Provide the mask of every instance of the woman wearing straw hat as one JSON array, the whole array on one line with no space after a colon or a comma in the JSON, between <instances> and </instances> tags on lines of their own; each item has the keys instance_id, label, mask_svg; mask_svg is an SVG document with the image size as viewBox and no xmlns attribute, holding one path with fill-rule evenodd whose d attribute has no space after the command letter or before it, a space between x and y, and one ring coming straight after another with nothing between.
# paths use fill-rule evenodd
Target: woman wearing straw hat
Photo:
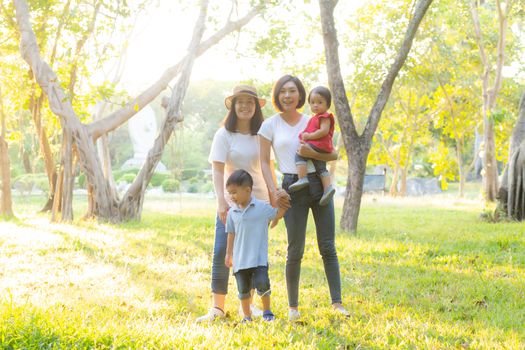
<instances>
[{"instance_id":1,"label":"woman wearing straw hat","mask_svg":"<svg viewBox=\"0 0 525 350\"><path fill-rule=\"evenodd\" d=\"M270 202L270 198L265 181L262 175L259 156L259 145L257 133L263 121L263 117L261 109L267 101L258 97L255 87L245 85L239 85L234 88L233 94L225 99L225 105L228 111L222 126L215 134L210 151L209 161L212 165L214 187L217 199L217 208L214 249L213 255L211 288L213 297L213 305L209 310L207 314L198 318L196 322L211 321L225 316L225 299L228 287L229 268L225 266L225 258L227 242L227 234L225 228L225 222L230 204L225 192L225 181L236 169L245 169L253 178L253 194L257 199ZM263 312L252 305L252 316L261 316ZM271 172L274 179L273 167Z\"/></svg>"}]
</instances>

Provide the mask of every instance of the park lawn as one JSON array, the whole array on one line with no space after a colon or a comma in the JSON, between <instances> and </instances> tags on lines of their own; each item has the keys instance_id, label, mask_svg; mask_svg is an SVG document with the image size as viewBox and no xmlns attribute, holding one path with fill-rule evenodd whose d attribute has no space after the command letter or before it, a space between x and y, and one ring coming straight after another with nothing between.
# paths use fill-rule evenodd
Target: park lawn
<instances>
[{"instance_id":1,"label":"park lawn","mask_svg":"<svg viewBox=\"0 0 525 350\"><path fill-rule=\"evenodd\" d=\"M30 200L22 202L23 209L17 220L0 223L0 349L36 348L160 348L308 348L339 349L420 348L524 349L525 342L525 225L521 223L488 223L480 221L481 204L471 200L391 200L379 196L365 198L360 217L358 235L337 232L336 241L341 268L344 304L352 314L346 319L333 313L330 307L328 290L311 220L308 228L306 249L302 267L300 301L302 324L292 324L287 321L286 291L283 272L286 254L286 236L283 223L271 231L270 254L273 310L278 319L272 323L257 322L239 325L235 280L231 278L227 306L230 317L212 324L194 324L195 317L205 313L210 303L210 277L214 224L213 198L190 198L146 200L143 220L116 226L76 220L74 225L50 224L47 216L31 214L40 204ZM339 199L336 216L338 221L342 205Z\"/></svg>"}]
</instances>

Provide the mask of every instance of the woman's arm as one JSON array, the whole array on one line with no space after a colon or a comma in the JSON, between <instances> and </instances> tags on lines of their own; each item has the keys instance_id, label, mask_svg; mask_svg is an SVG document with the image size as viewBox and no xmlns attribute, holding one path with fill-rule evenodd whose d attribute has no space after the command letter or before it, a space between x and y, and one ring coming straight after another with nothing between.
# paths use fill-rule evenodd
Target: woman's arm
<instances>
[{"instance_id":1,"label":"woman's arm","mask_svg":"<svg viewBox=\"0 0 525 350\"><path fill-rule=\"evenodd\" d=\"M275 174L273 169L273 165L270 158L271 146L271 142L262 136L259 136L261 170L269 192L270 196L270 200L271 204L275 207L279 201L279 206L284 206L288 209L290 206L289 201L290 199L288 194L282 189L278 189L275 178Z\"/></svg>"},{"instance_id":2,"label":"woman's arm","mask_svg":"<svg viewBox=\"0 0 525 350\"><path fill-rule=\"evenodd\" d=\"M270 171L272 176L272 180L274 184L275 188L277 188L277 181L275 173L275 169L274 162L270 160ZM274 199L269 189L268 188L268 193L270 201L270 204L275 207L277 206L277 203L272 203Z\"/></svg>"},{"instance_id":3,"label":"woman's arm","mask_svg":"<svg viewBox=\"0 0 525 350\"><path fill-rule=\"evenodd\" d=\"M276 184L274 180L274 174L272 170L271 159L270 160L271 145L270 141L263 137L264 136L259 136L259 143L260 147L259 151L260 155L261 169L266 185L271 196L273 196L277 189Z\"/></svg>"},{"instance_id":4,"label":"woman's arm","mask_svg":"<svg viewBox=\"0 0 525 350\"><path fill-rule=\"evenodd\" d=\"M217 198L217 213L221 221L225 224L228 210L229 206L225 198L224 189L224 172L225 164L221 162L213 161L212 166L212 174L214 187Z\"/></svg>"},{"instance_id":5,"label":"woman's arm","mask_svg":"<svg viewBox=\"0 0 525 350\"><path fill-rule=\"evenodd\" d=\"M331 161L336 160L338 159L338 155L336 151L334 151L331 153L320 153L314 150L310 145L303 141L301 141L301 143L298 149L298 154L306 158L311 158L323 161Z\"/></svg>"}]
</instances>

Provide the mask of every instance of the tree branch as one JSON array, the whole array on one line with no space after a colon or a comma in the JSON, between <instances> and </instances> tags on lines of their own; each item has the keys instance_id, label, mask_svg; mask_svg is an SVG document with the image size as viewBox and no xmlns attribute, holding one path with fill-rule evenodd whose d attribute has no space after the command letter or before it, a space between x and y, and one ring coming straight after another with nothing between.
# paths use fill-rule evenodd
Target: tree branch
<instances>
[{"instance_id":1,"label":"tree branch","mask_svg":"<svg viewBox=\"0 0 525 350\"><path fill-rule=\"evenodd\" d=\"M496 0L496 4L498 15L499 29L499 33L497 47L497 57L495 77L494 84L491 92L489 95L489 105L491 109L495 104L496 97L501 88L502 84L502 72L505 59L506 36L507 30L508 14L512 4L512 0L507 0L506 4L505 12L503 12L502 7L500 0Z\"/></svg>"},{"instance_id":2,"label":"tree branch","mask_svg":"<svg viewBox=\"0 0 525 350\"><path fill-rule=\"evenodd\" d=\"M175 65L167 69L163 74L161 78L123 108L98 121L95 121L88 125L89 132L94 140L102 135L114 130L128 120L148 104L166 88L171 80L173 80L181 70L181 68L186 58L185 57ZM212 36L199 44L197 51L197 57L199 56L212 46L216 44L226 36L234 31L238 30L242 27L258 14L259 14L263 6L257 6L239 20L234 22L229 22L220 30Z\"/></svg>"},{"instance_id":3,"label":"tree branch","mask_svg":"<svg viewBox=\"0 0 525 350\"><path fill-rule=\"evenodd\" d=\"M65 25L66 20L67 16L68 18L71 1L72 0L68 0L68 1L64 7L62 14L59 21L56 33L53 47L52 52L50 58L50 64L49 62L50 67L53 67L56 56L58 44L61 34L64 25Z\"/></svg>"},{"instance_id":4,"label":"tree branch","mask_svg":"<svg viewBox=\"0 0 525 350\"><path fill-rule=\"evenodd\" d=\"M16 12L16 16L21 38L20 47L21 54L24 59L30 66L37 81L48 97L50 107L53 112L60 117L62 122L69 125L80 122L77 118L69 100L61 86L56 75L47 63L42 60L37 42L29 20L29 11L27 3L22 0L14 0Z\"/></svg>"},{"instance_id":5,"label":"tree branch","mask_svg":"<svg viewBox=\"0 0 525 350\"><path fill-rule=\"evenodd\" d=\"M84 33L81 38L77 43L76 49L71 70L68 88L70 101L73 101L74 97L74 89L76 82L77 78L78 62L83 48L90 36L93 32L95 28L96 21L102 2L97 2L95 6L93 14L90 22L87 29Z\"/></svg>"},{"instance_id":6,"label":"tree branch","mask_svg":"<svg viewBox=\"0 0 525 350\"><path fill-rule=\"evenodd\" d=\"M375 103L371 110L364 130L363 135L366 140L371 141L379 122L383 110L387 102L396 78L401 68L404 64L409 53L419 26L424 16L432 2L432 0L419 0L416 7L414 15L410 20L408 26L405 36L396 58L387 75L382 85Z\"/></svg>"},{"instance_id":7,"label":"tree branch","mask_svg":"<svg viewBox=\"0 0 525 350\"><path fill-rule=\"evenodd\" d=\"M482 37L481 28L477 6L476 0L472 0L471 3L471 12L474 26L476 42L477 42L480 53L481 60L484 67L487 67L488 64L486 55L482 42Z\"/></svg>"}]
</instances>

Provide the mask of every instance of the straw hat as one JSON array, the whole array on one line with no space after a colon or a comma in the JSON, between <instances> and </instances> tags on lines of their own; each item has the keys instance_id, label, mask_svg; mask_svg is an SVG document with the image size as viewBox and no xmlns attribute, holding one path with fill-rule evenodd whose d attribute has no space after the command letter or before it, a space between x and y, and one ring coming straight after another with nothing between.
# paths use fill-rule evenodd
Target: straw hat
<instances>
[{"instance_id":1,"label":"straw hat","mask_svg":"<svg viewBox=\"0 0 525 350\"><path fill-rule=\"evenodd\" d=\"M257 90L253 87L248 85L237 85L233 90L233 94L230 96L226 97L225 101L225 105L227 109L230 109L234 98L243 95L254 97L258 99L260 107L262 108L266 104L266 100L262 98L259 98L257 94Z\"/></svg>"}]
</instances>

